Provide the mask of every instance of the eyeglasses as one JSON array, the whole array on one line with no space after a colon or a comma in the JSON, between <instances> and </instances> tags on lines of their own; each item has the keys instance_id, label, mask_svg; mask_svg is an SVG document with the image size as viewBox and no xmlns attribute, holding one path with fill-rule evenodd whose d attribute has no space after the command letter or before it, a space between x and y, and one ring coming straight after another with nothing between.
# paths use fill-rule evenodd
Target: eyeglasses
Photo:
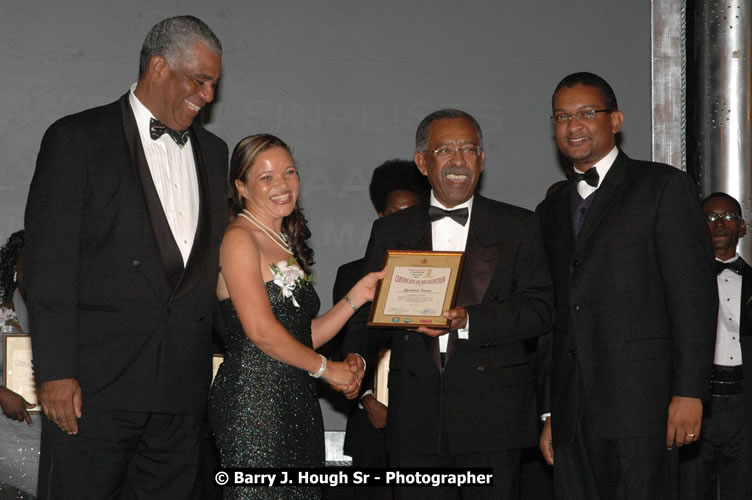
<instances>
[{"instance_id":1,"label":"eyeglasses","mask_svg":"<svg viewBox=\"0 0 752 500\"><path fill-rule=\"evenodd\" d=\"M464 156L479 156L483 150L483 147L472 145L465 145L457 147L451 147L447 145L442 145L430 151L434 156L443 159L451 157L455 155L455 153L460 152Z\"/></svg>"},{"instance_id":2,"label":"eyeglasses","mask_svg":"<svg viewBox=\"0 0 752 500\"><path fill-rule=\"evenodd\" d=\"M596 110L584 110L573 113L569 113L559 112L555 113L550 117L555 124L565 124L575 118L579 121L595 120L597 113L612 112L612 109L598 109Z\"/></svg>"},{"instance_id":3,"label":"eyeglasses","mask_svg":"<svg viewBox=\"0 0 752 500\"><path fill-rule=\"evenodd\" d=\"M720 213L709 211L704 214L708 222L715 222L721 219L725 221L730 222L736 220L741 220L741 217L737 214L731 211L727 211Z\"/></svg>"}]
</instances>

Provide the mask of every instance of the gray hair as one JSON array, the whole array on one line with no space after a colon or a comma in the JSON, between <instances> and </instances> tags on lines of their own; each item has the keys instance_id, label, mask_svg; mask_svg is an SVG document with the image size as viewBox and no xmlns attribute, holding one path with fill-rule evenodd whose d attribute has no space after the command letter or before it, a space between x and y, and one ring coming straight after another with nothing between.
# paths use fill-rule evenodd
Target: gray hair
<instances>
[{"instance_id":1,"label":"gray hair","mask_svg":"<svg viewBox=\"0 0 752 500\"><path fill-rule=\"evenodd\" d=\"M202 42L211 50L222 56L222 47L220 41L210 28L201 20L193 16L177 16L162 20L153 27L146 36L140 53L139 70L139 79L143 78L147 73L150 60L154 56L160 56L164 57L172 69L185 56L190 54L196 41Z\"/></svg>"},{"instance_id":2,"label":"gray hair","mask_svg":"<svg viewBox=\"0 0 752 500\"><path fill-rule=\"evenodd\" d=\"M434 121L442 119L450 119L461 118L469 120L474 126L478 135L480 143L478 146L483 147L483 137L481 127L475 118L468 113L457 109L445 108L434 112L425 117L420 123L416 132L416 152L423 152L427 150L428 144L428 132L430 124Z\"/></svg>"}]
</instances>

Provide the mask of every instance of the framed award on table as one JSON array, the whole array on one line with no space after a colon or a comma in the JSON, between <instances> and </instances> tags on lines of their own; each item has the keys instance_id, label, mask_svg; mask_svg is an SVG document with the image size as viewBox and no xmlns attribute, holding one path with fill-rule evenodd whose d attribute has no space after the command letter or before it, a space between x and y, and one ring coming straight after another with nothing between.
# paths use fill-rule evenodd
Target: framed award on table
<instances>
[{"instance_id":1,"label":"framed award on table","mask_svg":"<svg viewBox=\"0 0 752 500\"><path fill-rule=\"evenodd\" d=\"M412 327L449 328L449 322L441 313L454 307L463 260L464 252L418 251L406 251L388 250L385 259L386 275L379 284L371 309L368 326L387 327Z\"/></svg>"},{"instance_id":2,"label":"framed award on table","mask_svg":"<svg viewBox=\"0 0 752 500\"><path fill-rule=\"evenodd\" d=\"M27 402L35 405L33 409L28 409L28 413L41 413L41 407L38 403L33 369L31 339L29 334L5 333L3 337L3 385L10 390L22 396Z\"/></svg>"},{"instance_id":3,"label":"framed award on table","mask_svg":"<svg viewBox=\"0 0 752 500\"><path fill-rule=\"evenodd\" d=\"M382 349L378 357L378 361L374 377L374 396L379 402L388 407L389 403L388 386L389 369L391 354L391 349Z\"/></svg>"}]
</instances>

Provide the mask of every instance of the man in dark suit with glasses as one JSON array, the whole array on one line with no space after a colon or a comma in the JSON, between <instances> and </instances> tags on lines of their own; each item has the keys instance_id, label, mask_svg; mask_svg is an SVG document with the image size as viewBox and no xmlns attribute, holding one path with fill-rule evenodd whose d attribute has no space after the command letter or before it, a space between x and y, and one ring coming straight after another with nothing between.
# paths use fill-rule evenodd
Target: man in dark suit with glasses
<instances>
[{"instance_id":1,"label":"man in dark suit with glasses","mask_svg":"<svg viewBox=\"0 0 752 500\"><path fill-rule=\"evenodd\" d=\"M668 498L673 494L671 475L677 455L666 451L694 441L700 436L703 400L709 396L709 381L717 305L709 233L698 205L693 181L684 173L668 165L632 160L615 145L624 118L609 84L593 73L575 73L561 80L552 96L554 134L559 151L574 164L575 173L568 185L544 200L538 208L556 294L557 317L554 329L550 389L550 414L541 437L541 448L547 460L554 465L556 496L563 499Z\"/></svg>"}]
</instances>

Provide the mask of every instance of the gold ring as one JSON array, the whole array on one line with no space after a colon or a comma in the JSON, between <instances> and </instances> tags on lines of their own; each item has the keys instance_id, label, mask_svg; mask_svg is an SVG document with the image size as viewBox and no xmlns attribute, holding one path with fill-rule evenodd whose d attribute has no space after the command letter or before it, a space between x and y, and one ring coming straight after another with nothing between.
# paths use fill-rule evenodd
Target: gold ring
<instances>
[{"instance_id":1,"label":"gold ring","mask_svg":"<svg viewBox=\"0 0 752 500\"><path fill-rule=\"evenodd\" d=\"M692 439L694 439L695 435L694 433L687 433L686 436Z\"/></svg>"}]
</instances>

